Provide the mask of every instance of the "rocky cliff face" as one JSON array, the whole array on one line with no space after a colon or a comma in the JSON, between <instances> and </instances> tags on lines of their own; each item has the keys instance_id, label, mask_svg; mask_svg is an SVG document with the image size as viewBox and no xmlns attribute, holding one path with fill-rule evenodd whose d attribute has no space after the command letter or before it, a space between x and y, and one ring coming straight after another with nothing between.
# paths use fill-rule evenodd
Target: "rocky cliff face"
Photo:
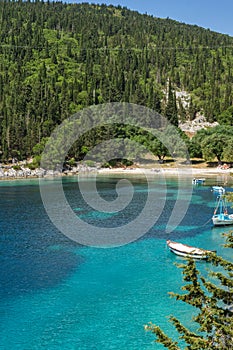
<instances>
[{"instance_id":1,"label":"rocky cliff face","mask_svg":"<svg viewBox=\"0 0 233 350\"><path fill-rule=\"evenodd\" d=\"M204 128L213 127L220 125L216 122L212 122L214 123L207 122L206 118L205 117L201 112L197 112L196 115L195 119L191 120L187 120L183 122L181 121L180 120L179 126L181 130L185 132L188 136L192 137L197 131ZM175 92L176 96L177 105L178 109L180 103L184 109L187 113L188 116L188 111L190 106L191 96L187 91L177 91Z\"/></svg>"},{"instance_id":2,"label":"rocky cliff face","mask_svg":"<svg viewBox=\"0 0 233 350\"><path fill-rule=\"evenodd\" d=\"M204 128L213 127L220 125L216 122L212 123L207 122L205 117L202 115L198 115L195 119L191 121L187 121L179 124L180 129L186 133L187 135L192 137L197 131Z\"/></svg>"}]
</instances>

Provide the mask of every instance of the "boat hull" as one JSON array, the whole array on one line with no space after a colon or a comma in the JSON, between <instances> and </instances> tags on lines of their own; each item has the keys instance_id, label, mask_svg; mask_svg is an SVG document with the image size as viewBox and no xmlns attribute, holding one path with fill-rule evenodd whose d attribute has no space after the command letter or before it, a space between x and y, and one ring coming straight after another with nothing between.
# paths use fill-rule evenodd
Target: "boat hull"
<instances>
[{"instance_id":1,"label":"boat hull","mask_svg":"<svg viewBox=\"0 0 233 350\"><path fill-rule=\"evenodd\" d=\"M233 225L233 218L231 214L231 216L227 215L214 215L212 219L214 226L220 226Z\"/></svg>"},{"instance_id":2,"label":"boat hull","mask_svg":"<svg viewBox=\"0 0 233 350\"><path fill-rule=\"evenodd\" d=\"M225 189L223 187L219 186L213 186L212 188L213 192L221 194L224 194L225 193Z\"/></svg>"},{"instance_id":3,"label":"boat hull","mask_svg":"<svg viewBox=\"0 0 233 350\"><path fill-rule=\"evenodd\" d=\"M189 246L185 244L180 243L167 240L167 245L172 253L173 253L179 256L187 258L202 259L207 259L210 253L213 253L213 251L207 250L200 248Z\"/></svg>"},{"instance_id":4,"label":"boat hull","mask_svg":"<svg viewBox=\"0 0 233 350\"><path fill-rule=\"evenodd\" d=\"M207 255L203 253L203 255L186 253L179 251L173 248L169 247L170 251L175 254L182 257L189 258L200 259L202 260L207 259Z\"/></svg>"},{"instance_id":5,"label":"boat hull","mask_svg":"<svg viewBox=\"0 0 233 350\"><path fill-rule=\"evenodd\" d=\"M192 181L192 183L197 185L198 184L203 184L205 181L205 179L195 179L195 177Z\"/></svg>"}]
</instances>

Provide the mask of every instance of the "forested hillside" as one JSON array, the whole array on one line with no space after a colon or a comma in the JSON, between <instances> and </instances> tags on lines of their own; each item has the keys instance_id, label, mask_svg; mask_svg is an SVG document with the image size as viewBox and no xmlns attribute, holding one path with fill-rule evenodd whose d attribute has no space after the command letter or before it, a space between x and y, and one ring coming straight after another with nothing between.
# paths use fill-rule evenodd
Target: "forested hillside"
<instances>
[{"instance_id":1,"label":"forested hillside","mask_svg":"<svg viewBox=\"0 0 233 350\"><path fill-rule=\"evenodd\" d=\"M200 111L210 121L216 120L222 123L233 124L233 38L194 26L184 24L168 19L161 19L131 11L126 8L102 5L74 4L67 4L59 2L27 1L9 1L1 0L0 5L0 130L1 137L0 154L2 161L14 156L21 160L33 154L33 147L49 135L56 125L79 110L90 105L108 102L123 101L144 105L170 117L173 124L178 126L178 118L191 119ZM192 96L188 106L185 110L180 101L176 99L174 91L188 91ZM170 110L175 104L178 109Z\"/></svg>"}]
</instances>

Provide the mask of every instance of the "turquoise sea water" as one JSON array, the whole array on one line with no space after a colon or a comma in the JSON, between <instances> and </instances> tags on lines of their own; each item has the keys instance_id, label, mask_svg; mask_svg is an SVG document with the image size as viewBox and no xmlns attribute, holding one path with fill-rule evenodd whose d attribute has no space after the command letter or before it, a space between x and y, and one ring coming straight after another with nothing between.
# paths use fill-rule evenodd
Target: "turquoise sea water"
<instances>
[{"instance_id":1,"label":"turquoise sea water","mask_svg":"<svg viewBox=\"0 0 233 350\"><path fill-rule=\"evenodd\" d=\"M18 349L22 350L37 349L61 349L102 350L117 349L121 350L132 349L164 349L159 344L155 344L153 335L144 331L143 325L151 321L159 325L174 338L176 333L165 317L173 314L188 325L193 314L193 309L170 298L167 293L171 291L179 292L182 282L181 272L174 266L174 262L182 262L183 260L169 252L165 243L168 238L209 249L217 249L218 253L226 258L232 259L232 253L222 247L224 240L220 233L230 229L212 228L210 220L215 202L215 195L210 191L211 185L216 184L216 179L208 180L205 186L194 187L191 203L183 220L175 231L168 234L165 230L168 219L177 197L177 181L174 177L166 180L167 189L165 206L159 219L146 235L137 241L117 248L103 249L82 246L68 239L54 227L43 208L37 180L6 182L0 183L0 311L0 349ZM127 209L125 214L107 213L100 213L87 206L81 197L78 188L78 177L64 179L64 189L68 200L76 215L96 226L119 227L139 213L147 195L147 184L143 178L131 177L135 192L132 203ZM115 187L118 177L99 177L97 187L100 195L108 201L116 198ZM198 266L204 275L208 266L205 262L197 262ZM54 181L45 181L44 187L52 188ZM231 191L231 185L229 181L226 188ZM164 195L158 191L158 199ZM91 177L85 181L92 181Z\"/></svg>"}]
</instances>

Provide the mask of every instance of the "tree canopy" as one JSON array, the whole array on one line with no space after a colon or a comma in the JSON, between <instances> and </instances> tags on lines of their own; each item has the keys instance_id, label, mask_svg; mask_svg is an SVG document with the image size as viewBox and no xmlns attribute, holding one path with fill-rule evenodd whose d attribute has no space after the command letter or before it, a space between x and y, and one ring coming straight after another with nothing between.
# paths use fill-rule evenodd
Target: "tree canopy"
<instances>
[{"instance_id":1,"label":"tree canopy","mask_svg":"<svg viewBox=\"0 0 233 350\"><path fill-rule=\"evenodd\" d=\"M40 1L2 0L0 4L1 25L0 26L0 154L1 160L6 160L17 153L17 157L22 159L34 155L33 147L51 134L52 130L65 119L85 107L108 102L129 102L145 106L165 115L172 124L178 126L178 118L193 118L194 114L199 111L205 115L209 121L218 120L222 123L230 124L233 101L232 91L233 59L233 38L198 27L189 25L168 19L161 19L131 11L124 7L88 4L69 4L60 2ZM176 91L187 91L191 97L190 105L184 110L183 105L176 98Z\"/></svg>"},{"instance_id":2,"label":"tree canopy","mask_svg":"<svg viewBox=\"0 0 233 350\"><path fill-rule=\"evenodd\" d=\"M203 158L207 161L213 160L216 158L218 162L225 161L232 161L233 147L233 126L220 125L213 128L203 129L197 132L192 141L192 145L198 145L201 151Z\"/></svg>"}]
</instances>

